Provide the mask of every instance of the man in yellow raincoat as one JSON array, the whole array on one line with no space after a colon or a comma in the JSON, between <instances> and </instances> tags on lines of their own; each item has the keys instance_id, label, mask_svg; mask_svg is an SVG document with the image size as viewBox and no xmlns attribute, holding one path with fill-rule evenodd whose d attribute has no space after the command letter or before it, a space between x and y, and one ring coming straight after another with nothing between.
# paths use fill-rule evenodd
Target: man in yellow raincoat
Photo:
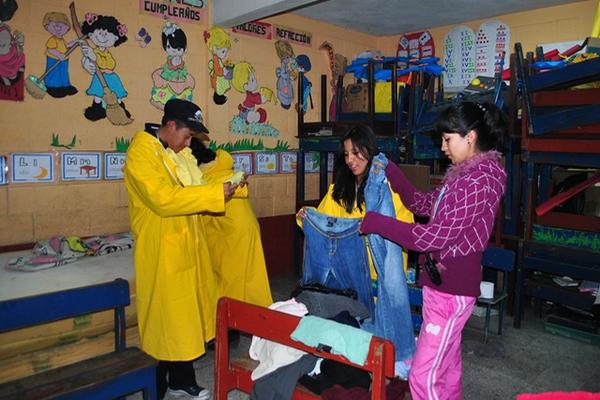
<instances>
[{"instance_id":1,"label":"man in yellow raincoat","mask_svg":"<svg viewBox=\"0 0 600 400\"><path fill-rule=\"evenodd\" d=\"M167 147L178 152L189 145L192 133L207 132L199 106L185 100L173 99L166 103L161 125L153 127L148 123L146 129L135 134L127 152L125 170L125 183L128 191L131 228L135 238L134 260L136 280L136 301L141 348L159 361L157 380L159 399L165 394L168 385L170 393L201 399L209 399L209 391L197 385L192 361L205 353L204 343L215 337L217 290L212 269L201 259L207 255L199 253L199 245L203 239L198 234L196 214L200 212L224 212L226 201L230 199L236 187L230 183L220 183L184 187L177 177L176 168L166 152Z\"/></svg>"}]
</instances>

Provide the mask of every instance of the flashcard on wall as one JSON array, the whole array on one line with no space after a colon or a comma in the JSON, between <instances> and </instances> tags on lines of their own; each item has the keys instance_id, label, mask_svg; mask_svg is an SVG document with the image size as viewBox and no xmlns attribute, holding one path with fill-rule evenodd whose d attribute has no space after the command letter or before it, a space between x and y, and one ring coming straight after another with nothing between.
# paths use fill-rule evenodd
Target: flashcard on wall
<instances>
[{"instance_id":1,"label":"flashcard on wall","mask_svg":"<svg viewBox=\"0 0 600 400\"><path fill-rule=\"evenodd\" d=\"M65 152L61 154L61 180L69 181L78 180L99 180L101 176L100 174L101 170L100 160L101 154L98 152Z\"/></svg>"},{"instance_id":2,"label":"flashcard on wall","mask_svg":"<svg viewBox=\"0 0 600 400\"><path fill-rule=\"evenodd\" d=\"M0 156L0 185L4 185L7 184L7 173L8 169L7 164L7 160L5 156Z\"/></svg>"},{"instance_id":3,"label":"flashcard on wall","mask_svg":"<svg viewBox=\"0 0 600 400\"><path fill-rule=\"evenodd\" d=\"M295 173L297 165L297 152L280 152L280 173L284 174Z\"/></svg>"},{"instance_id":4,"label":"flashcard on wall","mask_svg":"<svg viewBox=\"0 0 600 400\"><path fill-rule=\"evenodd\" d=\"M11 156L11 165L12 171L11 182L16 183L29 183L50 182L54 182L54 155L51 153L13 153Z\"/></svg>"},{"instance_id":5,"label":"flashcard on wall","mask_svg":"<svg viewBox=\"0 0 600 400\"><path fill-rule=\"evenodd\" d=\"M111 152L113 153L104 153L104 179L110 180L123 179L126 153L117 152L119 153Z\"/></svg>"},{"instance_id":6,"label":"flashcard on wall","mask_svg":"<svg viewBox=\"0 0 600 400\"><path fill-rule=\"evenodd\" d=\"M277 153L271 152L255 152L255 165L257 174L276 174L278 171L278 157Z\"/></svg>"},{"instance_id":7,"label":"flashcard on wall","mask_svg":"<svg viewBox=\"0 0 600 400\"><path fill-rule=\"evenodd\" d=\"M333 172L335 163L335 153L328 153L327 166L327 171L329 172Z\"/></svg>"},{"instance_id":8,"label":"flashcard on wall","mask_svg":"<svg viewBox=\"0 0 600 400\"><path fill-rule=\"evenodd\" d=\"M253 165L252 161L253 157L253 153L233 153L232 155L234 162L234 171L242 171L249 175L253 174Z\"/></svg>"},{"instance_id":9,"label":"flashcard on wall","mask_svg":"<svg viewBox=\"0 0 600 400\"><path fill-rule=\"evenodd\" d=\"M320 168L320 156L318 152L309 152L305 153L305 158L304 162L305 166L305 172L308 173L312 173L319 172Z\"/></svg>"}]
</instances>

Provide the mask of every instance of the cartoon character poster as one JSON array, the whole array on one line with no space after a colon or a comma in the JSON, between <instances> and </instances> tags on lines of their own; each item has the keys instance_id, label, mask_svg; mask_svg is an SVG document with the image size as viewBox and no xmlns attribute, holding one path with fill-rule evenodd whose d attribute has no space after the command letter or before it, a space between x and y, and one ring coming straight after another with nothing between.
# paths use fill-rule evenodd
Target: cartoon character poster
<instances>
[{"instance_id":1,"label":"cartoon character poster","mask_svg":"<svg viewBox=\"0 0 600 400\"><path fill-rule=\"evenodd\" d=\"M84 35L87 39L81 46L83 54L82 67L91 75L91 81L86 93L91 98L91 105L85 109L84 114L85 118L91 121L97 121L107 118L113 125L129 125L133 120L123 101L128 94L116 70L117 63L111 51L127 41L127 27L114 17L89 13L85 14L85 19L82 24L78 26L77 16L71 6L73 23L77 28L80 37Z\"/></svg>"},{"instance_id":2,"label":"cartoon character poster","mask_svg":"<svg viewBox=\"0 0 600 400\"><path fill-rule=\"evenodd\" d=\"M275 43L276 52L280 60L280 66L276 68L277 86L277 96L282 108L289 109L293 101L294 96L293 83L297 77L297 67L294 52L292 47L287 41L277 40Z\"/></svg>"},{"instance_id":3,"label":"cartoon character poster","mask_svg":"<svg viewBox=\"0 0 600 400\"><path fill-rule=\"evenodd\" d=\"M42 26L50 35L46 42L45 47L46 65L44 73L39 77L30 74L25 81L25 86L28 93L34 98L39 99L43 98L47 94L54 98L61 98L74 95L78 93L78 89L71 84L69 73L69 56L77 47L81 43L75 38L67 42L64 36L71 30L71 26L68 16L61 12L49 12L44 15L42 22Z\"/></svg>"},{"instance_id":4,"label":"cartoon character poster","mask_svg":"<svg viewBox=\"0 0 600 400\"><path fill-rule=\"evenodd\" d=\"M208 64L209 73L211 85L213 89L213 100L215 104L220 105L224 104L227 100L226 94L231 88L231 82L233 71L233 64L226 58L231 48L231 40L228 33L223 29L218 27L214 27L204 32L204 39L208 49L211 54L211 58Z\"/></svg>"},{"instance_id":5,"label":"cartoon character poster","mask_svg":"<svg viewBox=\"0 0 600 400\"><path fill-rule=\"evenodd\" d=\"M162 111L167 101L173 98L182 99L192 101L195 79L189 72L185 64L183 57L187 50L187 37L184 31L176 24L170 21L166 21L163 28L162 35L162 45L167 55L166 60L162 67L155 70L152 74L153 86L151 92L151 96L150 103Z\"/></svg>"},{"instance_id":6,"label":"cartoon character poster","mask_svg":"<svg viewBox=\"0 0 600 400\"><path fill-rule=\"evenodd\" d=\"M24 100L24 75L25 65L24 42L24 35L17 30L13 31L5 21L9 21L17 10L18 6L15 0L6 0L1 2L0 7L0 99L18 101Z\"/></svg>"}]
</instances>

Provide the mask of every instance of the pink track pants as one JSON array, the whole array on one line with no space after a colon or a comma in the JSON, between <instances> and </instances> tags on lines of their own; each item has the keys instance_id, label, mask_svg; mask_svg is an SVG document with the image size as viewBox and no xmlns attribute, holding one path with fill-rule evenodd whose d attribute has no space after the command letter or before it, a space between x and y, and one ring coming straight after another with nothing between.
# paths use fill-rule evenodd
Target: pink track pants
<instances>
[{"instance_id":1,"label":"pink track pants","mask_svg":"<svg viewBox=\"0 0 600 400\"><path fill-rule=\"evenodd\" d=\"M475 297L453 295L441 292L426 286L423 290L423 320L409 377L409 382L412 400L456 400L461 399L462 387L461 333L464 326L471 315L476 299Z\"/></svg>"}]
</instances>

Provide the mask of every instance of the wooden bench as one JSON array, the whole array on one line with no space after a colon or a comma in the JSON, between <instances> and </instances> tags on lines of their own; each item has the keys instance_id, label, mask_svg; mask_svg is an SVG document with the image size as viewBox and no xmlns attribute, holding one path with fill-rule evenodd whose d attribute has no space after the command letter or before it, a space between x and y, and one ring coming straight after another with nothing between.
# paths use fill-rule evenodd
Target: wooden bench
<instances>
[{"instance_id":1,"label":"wooden bench","mask_svg":"<svg viewBox=\"0 0 600 400\"><path fill-rule=\"evenodd\" d=\"M19 298L0 302L0 333L107 310L114 309L115 348L113 352L16 380L0 384L0 400L57 399L107 399L119 397L142 390L145 400L156 399L156 369L157 361L137 348L126 348L125 327L125 308L130 302L128 281L121 279L117 279L111 282L27 297Z\"/></svg>"},{"instance_id":2,"label":"wooden bench","mask_svg":"<svg viewBox=\"0 0 600 400\"><path fill-rule=\"evenodd\" d=\"M260 337L311 353L316 356L333 360L370 372L372 376L371 399L385 399L385 392L386 378L394 378L394 345L389 341L373 336L366 362L363 366L352 363L344 357L321 351L291 339L290 335L298 325L301 318L291 315L228 298L223 298L219 300L217 316L217 333L215 341L215 400L227 400L227 393L235 389L251 394L253 383L251 373L257 363L247 357L230 361L230 355L228 339L228 329L236 330ZM294 400L307 399L320 399L319 395L314 394L301 386L297 385L293 395Z\"/></svg>"}]
</instances>

